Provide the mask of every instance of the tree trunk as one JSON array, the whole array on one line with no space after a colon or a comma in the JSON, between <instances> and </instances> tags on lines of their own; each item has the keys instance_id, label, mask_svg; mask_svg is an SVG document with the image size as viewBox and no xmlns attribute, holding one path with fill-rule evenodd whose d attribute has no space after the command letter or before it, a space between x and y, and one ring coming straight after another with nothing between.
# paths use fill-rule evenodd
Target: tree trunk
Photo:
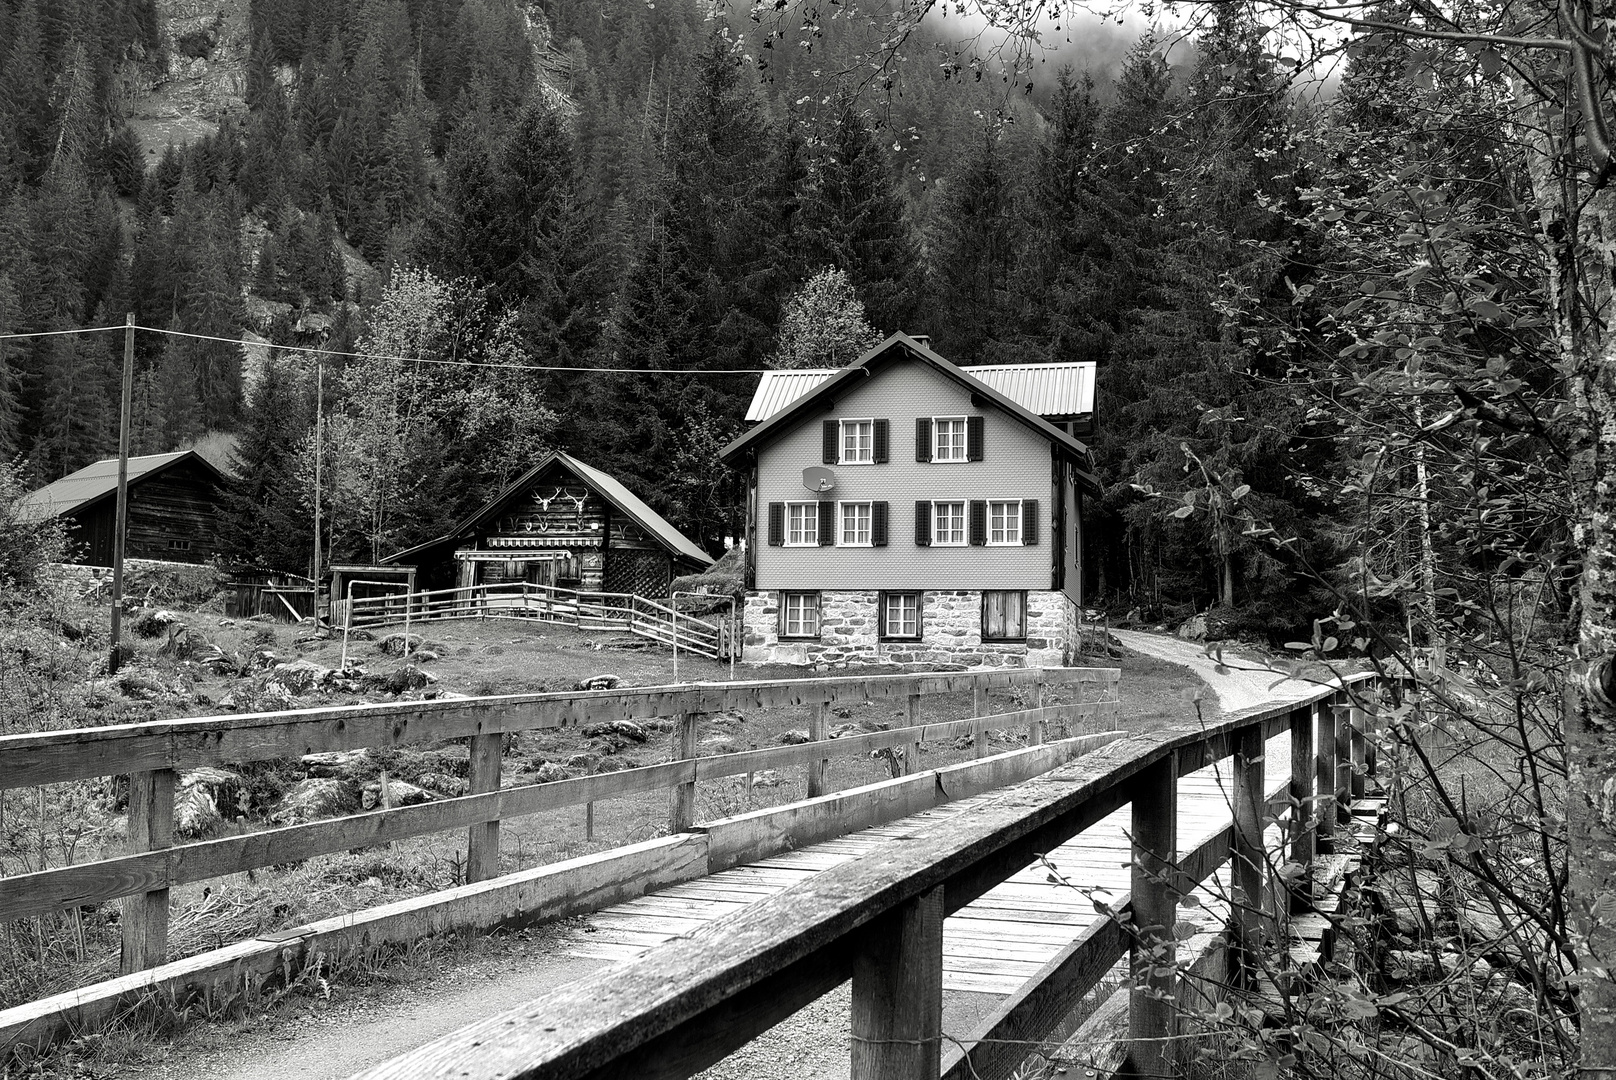
<instances>
[{"instance_id":1,"label":"tree trunk","mask_svg":"<svg viewBox=\"0 0 1616 1080\"><path fill-rule=\"evenodd\" d=\"M1576 547L1581 553L1579 651L1587 674L1574 682L1566 717L1569 781L1568 806L1573 927L1587 927L1577 944L1585 981L1582 986L1582 1075L1590 1079L1616 1077L1616 920L1616 792L1616 584L1616 348L1590 327L1579 351L1580 368L1572 382L1573 405L1583 428L1573 467ZM1616 223L1616 193L1607 187L1592 197L1578 224L1587 280L1602 282L1596 293L1600 310L1609 312L1612 225Z\"/></svg>"}]
</instances>

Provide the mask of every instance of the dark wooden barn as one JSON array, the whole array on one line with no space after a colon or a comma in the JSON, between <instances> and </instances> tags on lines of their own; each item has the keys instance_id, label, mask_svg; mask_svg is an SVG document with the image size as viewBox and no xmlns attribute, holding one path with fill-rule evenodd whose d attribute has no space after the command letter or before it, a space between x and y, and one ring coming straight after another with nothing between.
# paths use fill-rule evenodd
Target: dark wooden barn
<instances>
[{"instance_id":1,"label":"dark wooden barn","mask_svg":"<svg viewBox=\"0 0 1616 1080\"><path fill-rule=\"evenodd\" d=\"M666 597L672 577L709 568L714 560L612 476L561 452L553 452L446 536L389 556L384 562L417 564L419 587L430 589L521 581L591 592L631 593L650 598Z\"/></svg>"},{"instance_id":2,"label":"dark wooden barn","mask_svg":"<svg viewBox=\"0 0 1616 1080\"><path fill-rule=\"evenodd\" d=\"M225 480L222 473L194 450L134 457L128 460L129 505L125 557L195 563L210 562L218 547L217 509ZM109 458L94 463L25 496L19 510L37 519L56 517L70 522L69 538L74 544L73 561L90 565L112 565L117 506L118 458Z\"/></svg>"}]
</instances>

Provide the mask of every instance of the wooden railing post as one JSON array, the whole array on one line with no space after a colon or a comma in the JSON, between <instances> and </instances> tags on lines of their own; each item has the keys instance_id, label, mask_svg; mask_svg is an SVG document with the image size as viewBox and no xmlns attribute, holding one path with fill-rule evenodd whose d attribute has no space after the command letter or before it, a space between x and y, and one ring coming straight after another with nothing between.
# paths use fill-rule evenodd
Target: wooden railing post
<instances>
[{"instance_id":1,"label":"wooden railing post","mask_svg":"<svg viewBox=\"0 0 1616 1080\"><path fill-rule=\"evenodd\" d=\"M1315 784L1316 832L1315 849L1320 854L1333 854L1335 850L1337 714L1333 700L1327 699L1318 705L1315 753Z\"/></svg>"},{"instance_id":2,"label":"wooden railing post","mask_svg":"<svg viewBox=\"0 0 1616 1080\"><path fill-rule=\"evenodd\" d=\"M130 774L128 844L131 853L165 849L172 846L174 830L174 805L176 774L172 769L158 769ZM169 913L169 889L165 887L125 897L121 905L122 943L120 972L127 974L157 966L165 962Z\"/></svg>"},{"instance_id":3,"label":"wooden railing post","mask_svg":"<svg viewBox=\"0 0 1616 1080\"><path fill-rule=\"evenodd\" d=\"M1028 745L1043 745L1046 735L1046 721L1039 719L1034 721L1029 725L1028 738ZM1044 693L1043 674L1040 669L1033 687L1032 708L1041 709L1044 704Z\"/></svg>"},{"instance_id":4,"label":"wooden railing post","mask_svg":"<svg viewBox=\"0 0 1616 1080\"><path fill-rule=\"evenodd\" d=\"M672 793L671 832L678 833L689 830L694 825L695 807L695 783L693 778L690 782L675 785ZM676 761L693 759L696 755L696 713L681 713L675 719L672 759Z\"/></svg>"},{"instance_id":5,"label":"wooden railing post","mask_svg":"<svg viewBox=\"0 0 1616 1080\"><path fill-rule=\"evenodd\" d=\"M1313 789L1315 772L1313 726L1315 710L1311 703L1294 708L1290 713L1291 729L1291 769L1288 789L1291 813L1288 841L1289 847L1288 860L1310 869L1314 858L1314 834L1309 820L1315 810ZM1292 911L1302 908L1311 896L1306 873L1291 879L1290 906Z\"/></svg>"},{"instance_id":6,"label":"wooden railing post","mask_svg":"<svg viewBox=\"0 0 1616 1080\"><path fill-rule=\"evenodd\" d=\"M904 775L911 775L919 771L920 741L917 735L906 749ZM908 726L917 728L921 723L921 694L913 693L908 696Z\"/></svg>"},{"instance_id":7,"label":"wooden railing post","mask_svg":"<svg viewBox=\"0 0 1616 1080\"><path fill-rule=\"evenodd\" d=\"M1177 755L1170 754L1136 775L1131 815L1132 846L1131 899L1135 935L1131 951L1132 990L1129 1006L1129 1057L1135 1073L1145 1076L1171 1076L1176 1005L1175 947L1173 929L1176 922L1175 866L1177 855Z\"/></svg>"},{"instance_id":8,"label":"wooden railing post","mask_svg":"<svg viewBox=\"0 0 1616 1080\"><path fill-rule=\"evenodd\" d=\"M979 684L974 687L973 704L973 717L980 717L992 714L987 688ZM976 732L973 739L973 743L975 750L975 757L979 759L989 756L989 733L985 728Z\"/></svg>"},{"instance_id":9,"label":"wooden railing post","mask_svg":"<svg viewBox=\"0 0 1616 1080\"><path fill-rule=\"evenodd\" d=\"M471 736L468 776L468 794L482 794L497 791L500 786L502 736L499 732ZM493 820L469 826L466 877L467 883L489 880L500 875L499 841L500 821Z\"/></svg>"},{"instance_id":10,"label":"wooden railing post","mask_svg":"<svg viewBox=\"0 0 1616 1080\"><path fill-rule=\"evenodd\" d=\"M1333 797L1334 820L1338 826L1350 821L1351 812L1353 767L1352 758L1353 709L1348 701L1332 706L1336 714L1335 729Z\"/></svg>"},{"instance_id":11,"label":"wooden railing post","mask_svg":"<svg viewBox=\"0 0 1616 1080\"><path fill-rule=\"evenodd\" d=\"M1367 719L1365 711L1360 706L1354 706L1351 710L1350 741L1350 796L1355 801L1364 798L1366 793L1366 735Z\"/></svg>"},{"instance_id":12,"label":"wooden railing post","mask_svg":"<svg viewBox=\"0 0 1616 1080\"><path fill-rule=\"evenodd\" d=\"M851 1009L851 1080L936 1080L941 1070L942 963L943 944L943 889L939 885L884 916L870 937L871 945L860 950L854 961Z\"/></svg>"},{"instance_id":13,"label":"wooden railing post","mask_svg":"<svg viewBox=\"0 0 1616 1080\"><path fill-rule=\"evenodd\" d=\"M1237 945L1234 955L1238 967L1231 975L1232 984L1251 990L1256 966L1251 959L1259 950L1268 932L1268 917L1271 910L1263 822L1265 803L1265 750L1261 724L1251 724L1236 735L1232 782L1233 840L1231 855L1234 895L1232 919Z\"/></svg>"},{"instance_id":14,"label":"wooden railing post","mask_svg":"<svg viewBox=\"0 0 1616 1080\"><path fill-rule=\"evenodd\" d=\"M806 794L809 799L825 794L825 774L828 760L822 757L810 761L807 766L806 785ZM821 702L816 707L811 717L809 734L812 742L819 743L827 739L829 703Z\"/></svg>"}]
</instances>

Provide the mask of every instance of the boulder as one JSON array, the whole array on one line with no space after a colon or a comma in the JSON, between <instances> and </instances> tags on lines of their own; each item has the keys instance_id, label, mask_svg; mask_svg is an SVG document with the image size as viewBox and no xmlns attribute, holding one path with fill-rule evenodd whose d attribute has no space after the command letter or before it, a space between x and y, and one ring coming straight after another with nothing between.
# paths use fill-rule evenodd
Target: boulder
<instances>
[{"instance_id":1,"label":"boulder","mask_svg":"<svg viewBox=\"0 0 1616 1080\"><path fill-rule=\"evenodd\" d=\"M1205 641L1208 633L1207 615L1198 613L1181 623L1176 632L1177 636L1182 639L1192 641Z\"/></svg>"},{"instance_id":2,"label":"boulder","mask_svg":"<svg viewBox=\"0 0 1616 1080\"><path fill-rule=\"evenodd\" d=\"M698 745L698 751L708 755L716 755L730 753L736 751L736 745L733 739L724 735L712 735L702 740Z\"/></svg>"},{"instance_id":3,"label":"boulder","mask_svg":"<svg viewBox=\"0 0 1616 1080\"><path fill-rule=\"evenodd\" d=\"M310 821L344 814L357 810L361 802L357 786L345 780L327 777L306 779L293 786L283 797L279 808L274 815L275 820L289 824Z\"/></svg>"},{"instance_id":4,"label":"boulder","mask_svg":"<svg viewBox=\"0 0 1616 1080\"><path fill-rule=\"evenodd\" d=\"M420 786L397 779L387 778L388 806L393 807L409 806L429 801L435 798L433 793ZM384 804L380 777L363 788L361 798L361 807L366 810L381 808Z\"/></svg>"},{"instance_id":5,"label":"boulder","mask_svg":"<svg viewBox=\"0 0 1616 1080\"><path fill-rule=\"evenodd\" d=\"M861 725L848 723L838 725L829 732L829 738L834 739L866 733Z\"/></svg>"},{"instance_id":6,"label":"boulder","mask_svg":"<svg viewBox=\"0 0 1616 1080\"><path fill-rule=\"evenodd\" d=\"M710 724L727 727L745 723L745 717L736 711L718 712L704 714L705 720Z\"/></svg>"},{"instance_id":7,"label":"boulder","mask_svg":"<svg viewBox=\"0 0 1616 1080\"><path fill-rule=\"evenodd\" d=\"M272 670L268 680L270 685L284 688L286 692L295 697L321 688L333 675L333 670L306 660L300 660L292 662L276 664Z\"/></svg>"},{"instance_id":8,"label":"boulder","mask_svg":"<svg viewBox=\"0 0 1616 1080\"><path fill-rule=\"evenodd\" d=\"M423 643L423 639L420 635L412 633L408 634L400 632L389 634L379 641L379 650L386 655L395 656L404 656L407 651L412 653L418 651Z\"/></svg>"},{"instance_id":9,"label":"boulder","mask_svg":"<svg viewBox=\"0 0 1616 1080\"><path fill-rule=\"evenodd\" d=\"M566 767L586 774L594 772L596 766L603 760L601 756L596 754L581 753L570 756L566 762Z\"/></svg>"},{"instance_id":10,"label":"boulder","mask_svg":"<svg viewBox=\"0 0 1616 1080\"><path fill-rule=\"evenodd\" d=\"M610 674L601 674L578 681L572 688L576 691L594 691L615 689L621 685L621 680L618 676Z\"/></svg>"},{"instance_id":11,"label":"boulder","mask_svg":"<svg viewBox=\"0 0 1616 1080\"><path fill-rule=\"evenodd\" d=\"M533 773L535 783L549 783L569 779L569 773L567 769L553 762L542 762Z\"/></svg>"},{"instance_id":12,"label":"boulder","mask_svg":"<svg viewBox=\"0 0 1616 1080\"><path fill-rule=\"evenodd\" d=\"M644 727L631 721L619 720L601 724L593 725L583 730L582 735L593 738L600 737L615 736L634 742L643 743L647 741L648 735Z\"/></svg>"},{"instance_id":13,"label":"boulder","mask_svg":"<svg viewBox=\"0 0 1616 1080\"><path fill-rule=\"evenodd\" d=\"M300 762L310 777L357 779L373 775L377 768L375 751L369 748L362 748L354 750L314 753L302 756Z\"/></svg>"},{"instance_id":14,"label":"boulder","mask_svg":"<svg viewBox=\"0 0 1616 1080\"><path fill-rule=\"evenodd\" d=\"M780 734L778 738L779 743L788 745L801 744L812 741L809 733L802 729L788 729Z\"/></svg>"},{"instance_id":15,"label":"boulder","mask_svg":"<svg viewBox=\"0 0 1616 1080\"><path fill-rule=\"evenodd\" d=\"M239 775L227 770L210 767L201 767L184 773L178 780L175 801L175 829L179 835L189 838L200 837L221 821L238 817L250 808L250 794Z\"/></svg>"},{"instance_id":16,"label":"boulder","mask_svg":"<svg viewBox=\"0 0 1616 1080\"><path fill-rule=\"evenodd\" d=\"M633 767L631 763L627 762L620 758L607 756L601 759L594 769L595 774L606 773L626 770Z\"/></svg>"},{"instance_id":17,"label":"boulder","mask_svg":"<svg viewBox=\"0 0 1616 1080\"><path fill-rule=\"evenodd\" d=\"M416 783L434 793L452 797L457 797L466 794L468 789L468 782L463 778L443 773L433 772L425 772L416 776Z\"/></svg>"},{"instance_id":18,"label":"boulder","mask_svg":"<svg viewBox=\"0 0 1616 1080\"><path fill-rule=\"evenodd\" d=\"M753 780L753 787L777 787L782 785L784 781L780 773L776 770L765 770L755 774Z\"/></svg>"}]
</instances>

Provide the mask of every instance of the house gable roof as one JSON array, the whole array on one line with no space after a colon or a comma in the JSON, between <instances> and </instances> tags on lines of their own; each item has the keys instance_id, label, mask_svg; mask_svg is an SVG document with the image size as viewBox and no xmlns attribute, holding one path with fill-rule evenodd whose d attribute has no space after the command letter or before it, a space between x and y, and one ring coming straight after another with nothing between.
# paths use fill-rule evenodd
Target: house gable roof
<instances>
[{"instance_id":1,"label":"house gable roof","mask_svg":"<svg viewBox=\"0 0 1616 1080\"><path fill-rule=\"evenodd\" d=\"M532 486L550 466L559 462L601 497L656 539L678 558L705 568L713 563L714 559L614 477L561 451L552 451L487 503L443 536L387 556L381 562L392 564L433 548L455 542L463 535L496 518Z\"/></svg>"},{"instance_id":2,"label":"house gable roof","mask_svg":"<svg viewBox=\"0 0 1616 1080\"><path fill-rule=\"evenodd\" d=\"M1092 361L1005 365L959 366L959 370L976 378L1036 415L1046 418L1074 418L1093 415L1097 364ZM765 420L837 373L838 368L772 370L762 373L744 420L753 422Z\"/></svg>"},{"instance_id":3,"label":"house gable roof","mask_svg":"<svg viewBox=\"0 0 1616 1080\"><path fill-rule=\"evenodd\" d=\"M1051 442L1057 451L1077 463L1078 482L1093 494L1100 494L1100 485L1092 473L1087 446L971 373L948 361L917 340L901 332L894 334L841 370L825 378L726 446L720 453L720 459L732 464L745 450L756 449L812 413L816 414L852 380L873 375L882 362L898 358L919 361Z\"/></svg>"},{"instance_id":4,"label":"house gable roof","mask_svg":"<svg viewBox=\"0 0 1616 1080\"><path fill-rule=\"evenodd\" d=\"M35 521L77 513L116 494L118 483L118 457L97 461L24 496L18 503L19 512ZM219 484L225 483L225 477L211 462L193 450L128 458L127 481L130 486L151 479L185 463L197 463Z\"/></svg>"}]
</instances>

